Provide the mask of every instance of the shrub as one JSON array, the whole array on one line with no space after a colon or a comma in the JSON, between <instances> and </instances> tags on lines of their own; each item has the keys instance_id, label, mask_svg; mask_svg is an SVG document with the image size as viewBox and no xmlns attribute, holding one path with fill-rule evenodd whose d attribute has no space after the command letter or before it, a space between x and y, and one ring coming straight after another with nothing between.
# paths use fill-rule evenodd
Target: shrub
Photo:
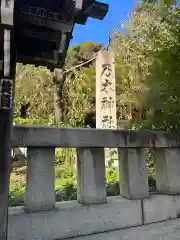
<instances>
[{"instance_id":1,"label":"shrub","mask_svg":"<svg viewBox=\"0 0 180 240\"><path fill-rule=\"evenodd\" d=\"M72 183L68 183L67 185L61 187L60 189L56 190L56 199L57 203L59 201L61 201L76 200L77 198L77 190L76 186Z\"/></svg>"},{"instance_id":2,"label":"shrub","mask_svg":"<svg viewBox=\"0 0 180 240\"><path fill-rule=\"evenodd\" d=\"M106 179L107 183L114 183L118 181L119 181L119 172L118 168L114 167L110 167L112 168L107 168L106 171Z\"/></svg>"},{"instance_id":3,"label":"shrub","mask_svg":"<svg viewBox=\"0 0 180 240\"><path fill-rule=\"evenodd\" d=\"M13 207L14 206L19 206L23 205L24 201L25 186L26 185L22 183L20 184L19 184L15 182L13 182L13 184L12 182L10 186L9 201L9 206Z\"/></svg>"},{"instance_id":4,"label":"shrub","mask_svg":"<svg viewBox=\"0 0 180 240\"><path fill-rule=\"evenodd\" d=\"M50 117L49 119L36 118L28 118L14 117L13 122L17 125L36 125L51 126L55 126L55 122L54 124L55 121L54 118Z\"/></svg>"},{"instance_id":5,"label":"shrub","mask_svg":"<svg viewBox=\"0 0 180 240\"><path fill-rule=\"evenodd\" d=\"M56 197L56 202L63 201L76 200L77 198L77 193L76 176L75 172L72 174L67 174L65 166L64 166L56 168L56 191L55 189ZM106 171L107 184L106 185L107 196L116 196L120 194L119 179L119 170L116 168L107 168ZM18 184L15 182L11 182L9 198L9 206L22 206L24 202L25 185L25 181ZM151 192L155 192L156 190L156 182L153 176L149 176L149 188ZM65 169L65 171L63 174L63 169Z\"/></svg>"}]
</instances>

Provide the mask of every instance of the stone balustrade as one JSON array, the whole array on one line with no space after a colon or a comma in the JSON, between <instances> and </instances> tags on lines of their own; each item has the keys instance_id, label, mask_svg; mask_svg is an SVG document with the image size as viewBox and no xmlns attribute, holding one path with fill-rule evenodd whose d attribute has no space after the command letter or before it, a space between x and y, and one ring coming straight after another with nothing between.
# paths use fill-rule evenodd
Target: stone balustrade
<instances>
[{"instance_id":1,"label":"stone balustrade","mask_svg":"<svg viewBox=\"0 0 180 240\"><path fill-rule=\"evenodd\" d=\"M44 127L34 127L14 126L12 143L13 147L27 147L27 171L26 192L25 196L24 207L9 208L9 240L52 240L96 233L124 228L134 226L139 226L155 222L178 218L180 214L180 134L169 134L161 132L146 132L88 129L60 129ZM55 148L77 148L77 201L72 201L57 203L55 201ZM119 152L120 192L120 196L112 197L106 197L106 190L104 148L118 148ZM149 147L154 154L156 161L156 181L158 194L149 194L147 163L145 151Z\"/></svg>"}]
</instances>

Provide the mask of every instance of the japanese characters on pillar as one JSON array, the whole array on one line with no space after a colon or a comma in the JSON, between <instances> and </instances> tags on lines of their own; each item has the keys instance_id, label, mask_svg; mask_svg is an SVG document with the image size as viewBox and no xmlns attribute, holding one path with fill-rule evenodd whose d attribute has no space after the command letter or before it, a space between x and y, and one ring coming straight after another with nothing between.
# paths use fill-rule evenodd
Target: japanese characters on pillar
<instances>
[{"instance_id":1,"label":"japanese characters on pillar","mask_svg":"<svg viewBox=\"0 0 180 240\"><path fill-rule=\"evenodd\" d=\"M0 36L0 109L12 109L13 101L13 83L14 69L12 65L14 65L14 60L11 56L13 55L12 46L13 30L13 26L14 4L14 0L1 0L1 7Z\"/></svg>"},{"instance_id":2,"label":"japanese characters on pillar","mask_svg":"<svg viewBox=\"0 0 180 240\"><path fill-rule=\"evenodd\" d=\"M116 129L117 127L116 106L116 91L115 72L115 68L114 61L113 57L111 53L107 51L100 51L97 57L96 64L96 114L97 118L96 119L96 128L112 129Z\"/></svg>"},{"instance_id":3,"label":"japanese characters on pillar","mask_svg":"<svg viewBox=\"0 0 180 240\"><path fill-rule=\"evenodd\" d=\"M112 53L111 53L107 51L100 51L98 54L96 61L96 128L105 129L117 129L117 123L116 102L116 90L115 69L115 61L113 57ZM111 159L107 159L108 155L112 157L113 154L116 161L117 157L117 152L114 148L110 151L106 151L105 153L106 159L106 164Z\"/></svg>"},{"instance_id":4,"label":"japanese characters on pillar","mask_svg":"<svg viewBox=\"0 0 180 240\"><path fill-rule=\"evenodd\" d=\"M9 186L10 172L12 167L11 150L11 142L13 121L13 88L15 76L16 57L15 53L16 53L14 45L14 29L13 25L14 13L14 0L0 0L0 204L1 208L0 215L0 239L4 240L8 239L7 235L8 225L8 204Z\"/></svg>"}]
</instances>

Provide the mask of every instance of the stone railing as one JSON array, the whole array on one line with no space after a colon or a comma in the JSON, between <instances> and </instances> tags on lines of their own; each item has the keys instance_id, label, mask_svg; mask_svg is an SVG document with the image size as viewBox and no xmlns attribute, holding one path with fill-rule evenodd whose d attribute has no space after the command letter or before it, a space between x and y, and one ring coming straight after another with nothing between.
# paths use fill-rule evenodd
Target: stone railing
<instances>
[{"instance_id":1,"label":"stone railing","mask_svg":"<svg viewBox=\"0 0 180 240\"><path fill-rule=\"evenodd\" d=\"M61 129L37 127L14 127L13 142L13 147L27 147L27 177L24 207L9 208L9 240L29 240L38 239L49 240L73 237L129 227L142 225L165 220L178 218L180 214L180 198L178 195L180 192L180 134L173 135L160 132L142 132L92 129ZM55 203L55 148L77 148L77 195L78 201ZM107 198L106 193L105 171L104 148L119 148L120 188L120 196ZM156 181L158 194L150 195L148 184L148 175L145 151L146 148L151 148L156 159Z\"/></svg>"}]
</instances>

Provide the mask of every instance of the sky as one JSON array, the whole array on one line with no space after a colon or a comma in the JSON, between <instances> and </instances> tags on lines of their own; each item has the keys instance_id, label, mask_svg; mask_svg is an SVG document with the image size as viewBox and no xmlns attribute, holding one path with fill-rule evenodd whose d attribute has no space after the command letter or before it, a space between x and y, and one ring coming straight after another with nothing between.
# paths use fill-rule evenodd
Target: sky
<instances>
[{"instance_id":1,"label":"sky","mask_svg":"<svg viewBox=\"0 0 180 240\"><path fill-rule=\"evenodd\" d=\"M88 20L85 25L76 25L74 30L73 33L73 39L71 42L71 46L75 44L79 44L86 41L92 41L97 43L108 44L109 36L110 32L115 28L116 28L118 24L127 19L128 15L128 14L133 8L133 0L99 0L97 1L108 3L109 5L109 12L103 21L90 18Z\"/></svg>"}]
</instances>

